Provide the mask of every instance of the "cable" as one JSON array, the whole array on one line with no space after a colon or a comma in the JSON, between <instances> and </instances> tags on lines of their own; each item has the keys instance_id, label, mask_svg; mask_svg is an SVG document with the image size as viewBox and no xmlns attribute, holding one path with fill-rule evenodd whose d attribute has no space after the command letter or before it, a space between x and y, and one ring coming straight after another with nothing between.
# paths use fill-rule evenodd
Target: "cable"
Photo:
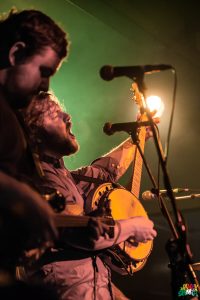
<instances>
[{"instance_id":1,"label":"cable","mask_svg":"<svg viewBox=\"0 0 200 300\"><path fill-rule=\"evenodd\" d=\"M164 153L165 153L165 162L167 165L167 162L169 154L169 149L171 134L173 121L175 108L176 97L177 83L177 79L176 70L174 69L172 69L172 71L174 74L174 87L173 91L172 106L171 114L170 119L167 138L165 145Z\"/></svg>"}]
</instances>

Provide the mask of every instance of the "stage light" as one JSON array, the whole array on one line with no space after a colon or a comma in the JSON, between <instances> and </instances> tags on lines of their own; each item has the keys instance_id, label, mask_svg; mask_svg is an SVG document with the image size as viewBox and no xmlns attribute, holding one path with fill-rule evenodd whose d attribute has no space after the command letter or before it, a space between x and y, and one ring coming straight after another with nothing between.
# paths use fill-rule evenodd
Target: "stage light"
<instances>
[{"instance_id":1,"label":"stage light","mask_svg":"<svg viewBox=\"0 0 200 300\"><path fill-rule=\"evenodd\" d=\"M156 111L156 115L155 113L154 117L159 117L159 119L162 115L164 111L164 104L160 97L153 95L146 98L146 100L147 107L148 107L150 111Z\"/></svg>"}]
</instances>

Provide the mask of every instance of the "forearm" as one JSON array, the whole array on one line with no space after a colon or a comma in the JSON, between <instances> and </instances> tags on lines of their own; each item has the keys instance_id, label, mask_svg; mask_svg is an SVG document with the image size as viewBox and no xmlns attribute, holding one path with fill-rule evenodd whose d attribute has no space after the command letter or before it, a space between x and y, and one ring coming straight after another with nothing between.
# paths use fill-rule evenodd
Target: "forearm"
<instances>
[{"instance_id":1,"label":"forearm","mask_svg":"<svg viewBox=\"0 0 200 300\"><path fill-rule=\"evenodd\" d=\"M120 220L115 223L114 228L114 235L111 239L108 234L107 232L103 237L102 235L97 238L99 239L91 238L90 239L90 235L87 229L73 229L65 231L65 237L64 237L66 244L67 244L74 247L86 250L93 251L99 250L111 247L114 244L119 243L126 240L131 235L132 231L131 227L130 220Z\"/></svg>"},{"instance_id":2,"label":"forearm","mask_svg":"<svg viewBox=\"0 0 200 300\"><path fill-rule=\"evenodd\" d=\"M103 156L104 157L110 157L114 159L117 163L116 166L114 166L117 170L117 175L118 179L125 173L128 168L130 164L133 160L135 151L136 150L136 146L132 143L131 138L129 138L127 139L119 145Z\"/></svg>"},{"instance_id":3,"label":"forearm","mask_svg":"<svg viewBox=\"0 0 200 300\"><path fill-rule=\"evenodd\" d=\"M135 217L124 220L120 220L116 221L114 228L114 237L110 238L106 232L106 234L102 234L103 231L101 230L101 234L97 234L98 239L93 237L95 237L94 233L99 226L100 225L96 226L96 229L92 230L95 225L88 230L82 230L82 233L80 230L69 232L67 236L66 236L68 244L75 247L86 250L95 251L105 249L110 247L116 244L118 244L126 240L131 237L137 242L145 242L152 239L156 236L156 232L153 228L153 223L148 218L144 217ZM93 233L91 236L92 231ZM102 225L101 228L102 229Z\"/></svg>"},{"instance_id":4,"label":"forearm","mask_svg":"<svg viewBox=\"0 0 200 300\"><path fill-rule=\"evenodd\" d=\"M107 238L107 236L104 237L100 236L100 237L94 244L94 248L95 250L99 250L113 246L113 245L118 244L130 238L132 239L137 243L142 242L146 242L155 238L157 234L153 227L155 227L154 226L153 222L146 217L142 217L138 216L139 217L135 217L124 220L121 220L117 221L116 226L115 224L114 238Z\"/></svg>"},{"instance_id":5,"label":"forearm","mask_svg":"<svg viewBox=\"0 0 200 300\"><path fill-rule=\"evenodd\" d=\"M125 220L120 220L116 221L116 223L114 227L114 234L113 238L110 238L107 233L104 238L104 236L100 236L100 237L94 244L94 250L99 250L111 247L112 246L120 243L127 240L129 238L134 236L134 231L131 220L129 219Z\"/></svg>"}]
</instances>

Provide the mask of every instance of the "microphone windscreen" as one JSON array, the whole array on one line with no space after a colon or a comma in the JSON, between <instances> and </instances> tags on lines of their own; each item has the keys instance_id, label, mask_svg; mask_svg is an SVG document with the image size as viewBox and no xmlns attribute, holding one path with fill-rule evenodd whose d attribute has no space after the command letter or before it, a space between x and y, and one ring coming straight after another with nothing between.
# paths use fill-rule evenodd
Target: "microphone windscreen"
<instances>
[{"instance_id":1,"label":"microphone windscreen","mask_svg":"<svg viewBox=\"0 0 200 300\"><path fill-rule=\"evenodd\" d=\"M103 128L103 132L108 135L112 135L113 134L112 129L111 130L112 124L108 122L106 123L105 123Z\"/></svg>"},{"instance_id":2,"label":"microphone windscreen","mask_svg":"<svg viewBox=\"0 0 200 300\"><path fill-rule=\"evenodd\" d=\"M147 199L147 201L150 200L154 199L154 194L150 191L146 191L142 193L142 199L146 201Z\"/></svg>"},{"instance_id":3,"label":"microphone windscreen","mask_svg":"<svg viewBox=\"0 0 200 300\"><path fill-rule=\"evenodd\" d=\"M102 79L109 81L113 79L114 78L114 74L113 67L109 65L107 65L103 66L100 70L100 75Z\"/></svg>"}]
</instances>

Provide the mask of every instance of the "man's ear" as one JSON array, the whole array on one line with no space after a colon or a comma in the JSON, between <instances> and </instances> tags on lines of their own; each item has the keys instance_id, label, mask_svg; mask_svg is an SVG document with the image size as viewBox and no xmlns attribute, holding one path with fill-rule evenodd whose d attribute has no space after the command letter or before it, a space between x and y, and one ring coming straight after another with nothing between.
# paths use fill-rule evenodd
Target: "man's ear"
<instances>
[{"instance_id":1,"label":"man's ear","mask_svg":"<svg viewBox=\"0 0 200 300\"><path fill-rule=\"evenodd\" d=\"M26 45L24 42L20 41L13 44L14 45L10 48L9 55L9 62L11 66L14 66L15 65L21 60L25 57L25 53Z\"/></svg>"}]
</instances>

